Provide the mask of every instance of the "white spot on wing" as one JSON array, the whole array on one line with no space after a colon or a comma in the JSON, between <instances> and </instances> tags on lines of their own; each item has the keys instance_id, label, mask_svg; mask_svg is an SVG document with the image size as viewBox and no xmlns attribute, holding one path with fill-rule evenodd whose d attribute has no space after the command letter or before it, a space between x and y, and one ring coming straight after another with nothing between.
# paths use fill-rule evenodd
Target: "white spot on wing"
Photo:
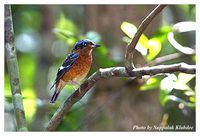
<instances>
[{"instance_id":1,"label":"white spot on wing","mask_svg":"<svg viewBox=\"0 0 200 136\"><path fill-rule=\"evenodd\" d=\"M64 69L63 65L62 67L61 65L59 69L60 70Z\"/></svg>"}]
</instances>

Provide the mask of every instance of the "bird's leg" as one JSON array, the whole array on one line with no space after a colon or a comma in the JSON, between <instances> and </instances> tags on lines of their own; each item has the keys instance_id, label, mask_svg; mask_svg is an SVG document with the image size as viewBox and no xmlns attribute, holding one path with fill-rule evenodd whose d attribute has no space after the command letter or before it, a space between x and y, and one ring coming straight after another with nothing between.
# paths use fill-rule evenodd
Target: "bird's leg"
<instances>
[{"instance_id":1,"label":"bird's leg","mask_svg":"<svg viewBox=\"0 0 200 136\"><path fill-rule=\"evenodd\" d=\"M73 84L72 87L74 90L75 91L79 88L76 88Z\"/></svg>"},{"instance_id":2,"label":"bird's leg","mask_svg":"<svg viewBox=\"0 0 200 136\"><path fill-rule=\"evenodd\" d=\"M79 93L81 93L81 89L80 88L81 84L78 82L73 82L79 86Z\"/></svg>"},{"instance_id":3,"label":"bird's leg","mask_svg":"<svg viewBox=\"0 0 200 136\"><path fill-rule=\"evenodd\" d=\"M80 88L81 84L80 83L75 81L71 81L72 85L73 84L72 86L75 91L78 89L78 87L77 89L74 85L80 86L79 87L79 94L80 92Z\"/></svg>"}]
</instances>

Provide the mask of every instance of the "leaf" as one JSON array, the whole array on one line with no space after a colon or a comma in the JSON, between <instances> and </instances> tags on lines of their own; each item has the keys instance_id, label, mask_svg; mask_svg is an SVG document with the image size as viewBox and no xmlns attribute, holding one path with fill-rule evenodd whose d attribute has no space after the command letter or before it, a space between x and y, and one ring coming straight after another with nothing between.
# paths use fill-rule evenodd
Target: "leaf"
<instances>
[{"instance_id":1,"label":"leaf","mask_svg":"<svg viewBox=\"0 0 200 136\"><path fill-rule=\"evenodd\" d=\"M55 29L54 27L53 31L56 32L56 36L60 39L65 41L66 43L66 44L70 45L74 45L77 40L80 37L75 36L77 35L77 28L74 23L70 20L66 18L65 18L64 14L61 14L59 19L58 20L55 25Z\"/></svg>"},{"instance_id":2,"label":"leaf","mask_svg":"<svg viewBox=\"0 0 200 136\"><path fill-rule=\"evenodd\" d=\"M170 75L162 80L160 86L162 90L166 90L168 93L172 91L171 90L174 88L175 82L176 80L177 82L177 78L174 74L170 74Z\"/></svg>"},{"instance_id":3,"label":"leaf","mask_svg":"<svg viewBox=\"0 0 200 136\"><path fill-rule=\"evenodd\" d=\"M178 79L175 83L175 84L174 88L180 90L184 90L193 91L187 84L189 81L195 77L195 75L193 74L179 73L178 78Z\"/></svg>"},{"instance_id":4,"label":"leaf","mask_svg":"<svg viewBox=\"0 0 200 136\"><path fill-rule=\"evenodd\" d=\"M193 108L195 108L195 104L193 103L187 102L184 100L173 95L168 95L165 99L165 103L164 104L165 106L166 102L170 100L175 102L182 103L187 106Z\"/></svg>"},{"instance_id":5,"label":"leaf","mask_svg":"<svg viewBox=\"0 0 200 136\"><path fill-rule=\"evenodd\" d=\"M100 42L101 47L99 48L97 48L99 49L95 51L96 53L94 54L95 56L96 61L97 59L98 65L99 66L102 68L114 66L116 65L116 61L109 57L108 54L107 48L102 44ZM91 70L93 70L92 68Z\"/></svg>"},{"instance_id":6,"label":"leaf","mask_svg":"<svg viewBox=\"0 0 200 136\"><path fill-rule=\"evenodd\" d=\"M36 112L36 100L32 98L25 98L27 99L23 99L23 102L24 110L26 114L25 115L28 122L31 122L31 120L35 114Z\"/></svg>"},{"instance_id":7,"label":"leaf","mask_svg":"<svg viewBox=\"0 0 200 136\"><path fill-rule=\"evenodd\" d=\"M121 39L126 43L128 44L132 41L131 40L129 37L125 36Z\"/></svg>"},{"instance_id":8,"label":"leaf","mask_svg":"<svg viewBox=\"0 0 200 136\"><path fill-rule=\"evenodd\" d=\"M70 31L57 28L56 28L52 31L55 33L60 34L67 38L70 38L75 36L75 34L74 33Z\"/></svg>"},{"instance_id":9,"label":"leaf","mask_svg":"<svg viewBox=\"0 0 200 136\"><path fill-rule=\"evenodd\" d=\"M183 93L187 96L195 96L196 95L194 91L188 90Z\"/></svg>"},{"instance_id":10,"label":"leaf","mask_svg":"<svg viewBox=\"0 0 200 136\"><path fill-rule=\"evenodd\" d=\"M159 31L163 34L167 34L172 31L172 27L170 26L164 25L166 26L162 26Z\"/></svg>"},{"instance_id":11,"label":"leaf","mask_svg":"<svg viewBox=\"0 0 200 136\"><path fill-rule=\"evenodd\" d=\"M177 79L177 78L174 74L170 74L170 75L162 80L160 85L160 89L159 96L161 104L162 105L164 106L167 101L169 100L168 97L168 96L173 89L174 87L175 82Z\"/></svg>"},{"instance_id":12,"label":"leaf","mask_svg":"<svg viewBox=\"0 0 200 136\"><path fill-rule=\"evenodd\" d=\"M36 59L34 55L26 54L21 54L19 58L19 62L18 60L19 66L19 71L20 75L21 87L22 89L29 88L33 87L34 86L34 82L36 70Z\"/></svg>"},{"instance_id":13,"label":"leaf","mask_svg":"<svg viewBox=\"0 0 200 136\"><path fill-rule=\"evenodd\" d=\"M36 111L36 96L35 91L31 88L27 88L22 90L23 101L24 109L26 114L25 115L28 122L30 122L34 115L35 115Z\"/></svg>"},{"instance_id":14,"label":"leaf","mask_svg":"<svg viewBox=\"0 0 200 136\"><path fill-rule=\"evenodd\" d=\"M196 101L196 97L192 96L190 98L189 96L189 101L193 103L197 102Z\"/></svg>"},{"instance_id":15,"label":"leaf","mask_svg":"<svg viewBox=\"0 0 200 136\"><path fill-rule=\"evenodd\" d=\"M149 78L146 83L147 84L142 85L140 88L141 91L146 91L154 89L159 87L160 85L160 79L159 78L151 77L153 78Z\"/></svg>"},{"instance_id":16,"label":"leaf","mask_svg":"<svg viewBox=\"0 0 200 136\"><path fill-rule=\"evenodd\" d=\"M128 22L123 22L120 27L123 32L130 38L130 40L127 38L123 38L123 40L125 40L128 44L128 41L132 42L130 41L134 38L136 31L137 33L137 27L135 25ZM143 33L140 37L140 38L137 45L136 44L136 49L144 55L145 55L147 54L143 52L147 52L148 46L148 40L147 35L146 37Z\"/></svg>"},{"instance_id":17,"label":"leaf","mask_svg":"<svg viewBox=\"0 0 200 136\"><path fill-rule=\"evenodd\" d=\"M131 39L133 39L135 35L135 34L137 31L137 27L133 24L127 22L123 22L120 27L123 32ZM146 48L148 48L147 41L148 43L148 39L147 36L146 36L143 34L142 34L139 40L139 43Z\"/></svg>"},{"instance_id":18,"label":"leaf","mask_svg":"<svg viewBox=\"0 0 200 136\"><path fill-rule=\"evenodd\" d=\"M64 14L61 14L59 20L56 22L55 27L56 28L63 30L65 30L69 31L73 33L76 33L77 31L77 29L73 22L65 17Z\"/></svg>"},{"instance_id":19,"label":"leaf","mask_svg":"<svg viewBox=\"0 0 200 136\"><path fill-rule=\"evenodd\" d=\"M157 38L153 38L149 40L148 43L149 55L148 53L147 58L149 61L154 59L159 53L161 50L162 45L161 44L160 40Z\"/></svg>"},{"instance_id":20,"label":"leaf","mask_svg":"<svg viewBox=\"0 0 200 136\"><path fill-rule=\"evenodd\" d=\"M146 35L142 34L139 40L139 43L144 47L147 49L149 48L148 44L149 40Z\"/></svg>"},{"instance_id":21,"label":"leaf","mask_svg":"<svg viewBox=\"0 0 200 136\"><path fill-rule=\"evenodd\" d=\"M183 73L179 73L177 82L180 82L185 84L189 82L189 81L195 77L195 74L189 74Z\"/></svg>"},{"instance_id":22,"label":"leaf","mask_svg":"<svg viewBox=\"0 0 200 136\"><path fill-rule=\"evenodd\" d=\"M19 27L22 29L23 29L24 32L26 32L30 30L30 28L35 31L39 31L41 25L42 19L42 18L41 14L39 10L35 10L30 9L26 10L26 12L21 12L20 10L21 14L17 13L19 14L18 17L20 17L20 25L23 25Z\"/></svg>"},{"instance_id":23,"label":"leaf","mask_svg":"<svg viewBox=\"0 0 200 136\"><path fill-rule=\"evenodd\" d=\"M137 27L136 26L132 24L127 22L123 22L120 27L121 29L128 37L132 39L134 37L137 30Z\"/></svg>"},{"instance_id":24,"label":"leaf","mask_svg":"<svg viewBox=\"0 0 200 136\"><path fill-rule=\"evenodd\" d=\"M136 49L142 54L145 56L147 55L147 60L151 60L155 58L159 53L161 49L162 45L159 39L157 38L153 38L149 40L144 34L142 34L139 40L137 46L136 44ZM121 30L131 39L133 39L137 31L137 27L136 26L132 24L127 22L123 22L120 27L121 27ZM167 28L163 28L163 31L168 31L168 26ZM126 40L127 43L129 40L127 38L122 40ZM147 50L149 51L148 56L147 54Z\"/></svg>"},{"instance_id":25,"label":"leaf","mask_svg":"<svg viewBox=\"0 0 200 136\"><path fill-rule=\"evenodd\" d=\"M22 90L22 94L23 98L31 98L36 99L36 95L34 90L31 88L27 88Z\"/></svg>"},{"instance_id":26,"label":"leaf","mask_svg":"<svg viewBox=\"0 0 200 136\"><path fill-rule=\"evenodd\" d=\"M4 96L7 97L11 97L12 96L11 91L10 82L9 75L8 74L4 74Z\"/></svg>"}]
</instances>

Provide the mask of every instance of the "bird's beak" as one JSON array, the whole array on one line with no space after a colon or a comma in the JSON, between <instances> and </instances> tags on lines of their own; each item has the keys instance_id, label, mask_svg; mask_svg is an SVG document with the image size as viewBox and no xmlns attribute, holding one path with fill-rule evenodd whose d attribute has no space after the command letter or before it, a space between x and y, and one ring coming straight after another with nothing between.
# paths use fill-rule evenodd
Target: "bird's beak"
<instances>
[{"instance_id":1,"label":"bird's beak","mask_svg":"<svg viewBox=\"0 0 200 136\"><path fill-rule=\"evenodd\" d=\"M94 44L93 47L94 48L100 47L102 45Z\"/></svg>"}]
</instances>

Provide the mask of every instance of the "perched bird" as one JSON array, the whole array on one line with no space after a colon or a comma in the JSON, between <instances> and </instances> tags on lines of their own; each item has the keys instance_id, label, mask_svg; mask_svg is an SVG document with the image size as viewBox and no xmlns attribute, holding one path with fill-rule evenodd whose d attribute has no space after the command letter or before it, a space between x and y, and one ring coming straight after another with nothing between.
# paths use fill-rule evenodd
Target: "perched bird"
<instances>
[{"instance_id":1,"label":"perched bird","mask_svg":"<svg viewBox=\"0 0 200 136\"><path fill-rule=\"evenodd\" d=\"M55 103L55 102L57 99L59 94L66 84L73 85L80 85L80 82L85 78L89 71L91 67L92 61L92 53L93 49L100 46L101 45L98 45L89 40L85 39L86 40L81 40L76 43L73 49L71 54L68 55L68 56L58 70L56 79L50 89L52 89L55 85L55 90L51 98L50 103Z\"/></svg>"}]
</instances>

